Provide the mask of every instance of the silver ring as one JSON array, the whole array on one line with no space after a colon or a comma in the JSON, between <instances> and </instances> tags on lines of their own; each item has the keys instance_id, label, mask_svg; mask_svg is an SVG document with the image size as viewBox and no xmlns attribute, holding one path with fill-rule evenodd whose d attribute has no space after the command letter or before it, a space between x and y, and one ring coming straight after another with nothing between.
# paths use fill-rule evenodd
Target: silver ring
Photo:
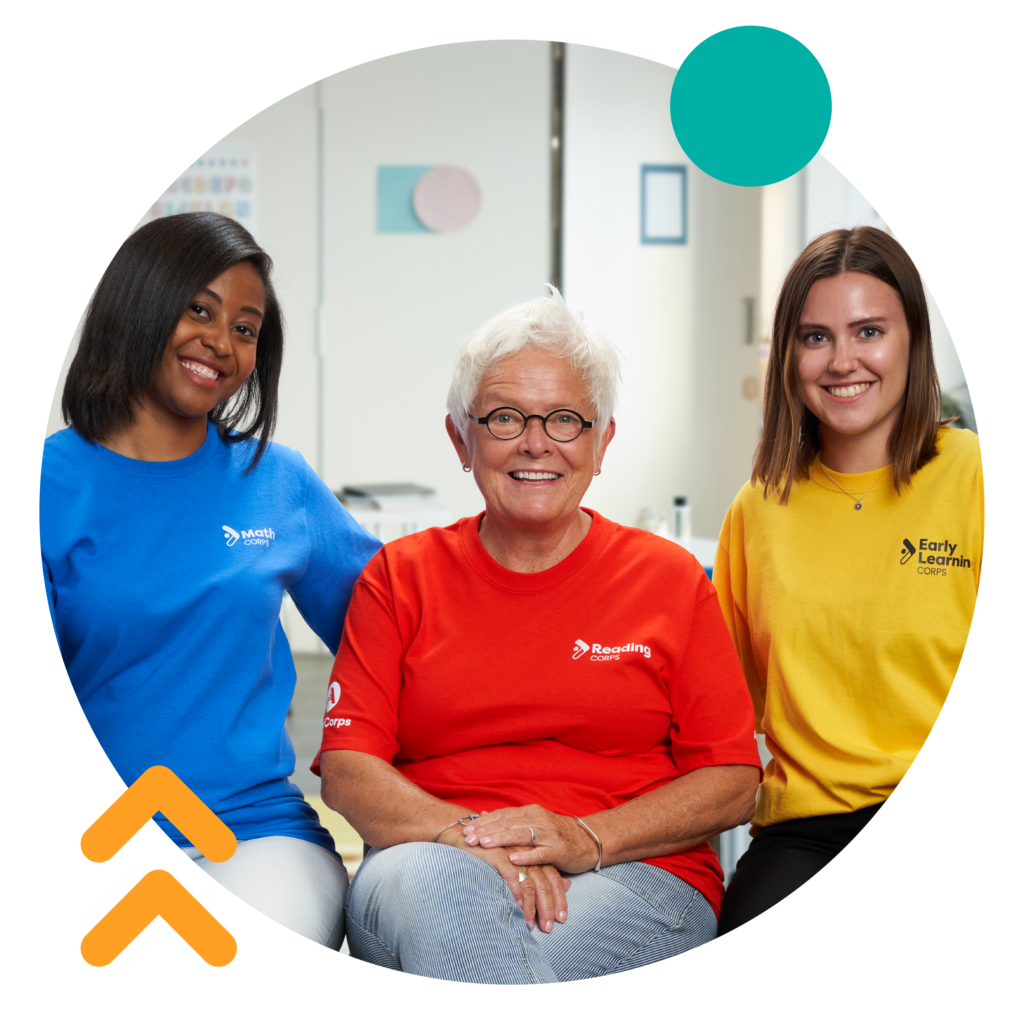
<instances>
[{"instance_id":1,"label":"silver ring","mask_svg":"<svg viewBox=\"0 0 1024 1024\"><path fill-rule=\"evenodd\" d=\"M531 841L529 845L534 848L536 844L536 836L533 828L528 826L531 836Z\"/></svg>"},{"instance_id":2,"label":"silver ring","mask_svg":"<svg viewBox=\"0 0 1024 1024\"><path fill-rule=\"evenodd\" d=\"M519 882L526 881L529 877L529 873L524 871L520 870L518 874L519 876L518 878Z\"/></svg>"}]
</instances>

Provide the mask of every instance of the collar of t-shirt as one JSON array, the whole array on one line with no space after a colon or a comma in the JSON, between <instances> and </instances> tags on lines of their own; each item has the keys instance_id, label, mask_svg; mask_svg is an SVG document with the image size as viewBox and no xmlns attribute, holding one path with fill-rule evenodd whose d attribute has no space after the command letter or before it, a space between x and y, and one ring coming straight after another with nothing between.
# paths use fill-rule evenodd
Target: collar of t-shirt
<instances>
[{"instance_id":1,"label":"collar of t-shirt","mask_svg":"<svg viewBox=\"0 0 1024 1024\"><path fill-rule=\"evenodd\" d=\"M83 460L91 460L104 471L111 471L137 477L165 479L187 476L204 468L217 453L223 450L217 427L213 422L208 422L206 439L201 447L185 458L167 461L151 461L136 459L122 455L99 444L86 441L71 427L71 434L81 447Z\"/></svg>"},{"instance_id":2,"label":"collar of t-shirt","mask_svg":"<svg viewBox=\"0 0 1024 1024\"><path fill-rule=\"evenodd\" d=\"M463 549L470 564L489 583L505 591L522 594L538 593L550 590L574 578L591 565L608 544L614 531L614 525L594 511L580 507L592 520L591 526L583 540L568 556L551 568L535 573L516 572L501 565L487 552L479 538L479 528L485 513L463 520L460 533Z\"/></svg>"}]
</instances>

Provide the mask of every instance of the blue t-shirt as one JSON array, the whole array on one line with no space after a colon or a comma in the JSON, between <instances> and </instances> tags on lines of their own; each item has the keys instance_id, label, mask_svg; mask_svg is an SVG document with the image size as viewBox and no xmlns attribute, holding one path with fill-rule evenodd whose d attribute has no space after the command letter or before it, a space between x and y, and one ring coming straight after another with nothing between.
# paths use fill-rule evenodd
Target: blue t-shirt
<instances>
[{"instance_id":1,"label":"blue t-shirt","mask_svg":"<svg viewBox=\"0 0 1024 1024\"><path fill-rule=\"evenodd\" d=\"M156 763L171 768L241 840L274 835L293 836L333 849L333 841L289 778L296 758L284 724L297 676L279 617L283 593L287 589L302 615L333 653L337 648L353 584L380 543L358 525L297 452L271 443L254 473L243 475L255 442L225 443L211 422L204 445L187 458L163 463L134 460L85 441L70 427L51 436L45 444L39 505L43 567L55 631L70 679L96 736L127 786ZM157 822L181 846L189 842L160 815Z\"/></svg>"}]
</instances>

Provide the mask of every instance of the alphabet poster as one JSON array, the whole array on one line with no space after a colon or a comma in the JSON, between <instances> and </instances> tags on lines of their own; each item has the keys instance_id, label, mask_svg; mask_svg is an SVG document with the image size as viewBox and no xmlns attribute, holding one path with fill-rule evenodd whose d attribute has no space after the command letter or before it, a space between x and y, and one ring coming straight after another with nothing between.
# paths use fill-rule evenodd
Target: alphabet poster
<instances>
[{"instance_id":1,"label":"alphabet poster","mask_svg":"<svg viewBox=\"0 0 1024 1024\"><path fill-rule=\"evenodd\" d=\"M254 143L238 142L221 142L203 155L172 183L148 211L141 223L172 214L196 211L215 211L237 220L253 235L257 236L257 148Z\"/></svg>"}]
</instances>

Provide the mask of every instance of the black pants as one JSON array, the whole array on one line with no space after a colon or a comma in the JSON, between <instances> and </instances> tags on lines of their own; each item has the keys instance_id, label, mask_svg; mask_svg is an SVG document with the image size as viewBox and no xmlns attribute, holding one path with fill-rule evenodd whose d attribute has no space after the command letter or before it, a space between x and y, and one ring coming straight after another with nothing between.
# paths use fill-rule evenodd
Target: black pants
<instances>
[{"instance_id":1,"label":"black pants","mask_svg":"<svg viewBox=\"0 0 1024 1024\"><path fill-rule=\"evenodd\" d=\"M719 921L718 935L722 935L759 915L799 888L843 849L867 824L883 804L879 803L854 812L796 819L760 829L747 851L738 861L736 871L726 891Z\"/></svg>"}]
</instances>

